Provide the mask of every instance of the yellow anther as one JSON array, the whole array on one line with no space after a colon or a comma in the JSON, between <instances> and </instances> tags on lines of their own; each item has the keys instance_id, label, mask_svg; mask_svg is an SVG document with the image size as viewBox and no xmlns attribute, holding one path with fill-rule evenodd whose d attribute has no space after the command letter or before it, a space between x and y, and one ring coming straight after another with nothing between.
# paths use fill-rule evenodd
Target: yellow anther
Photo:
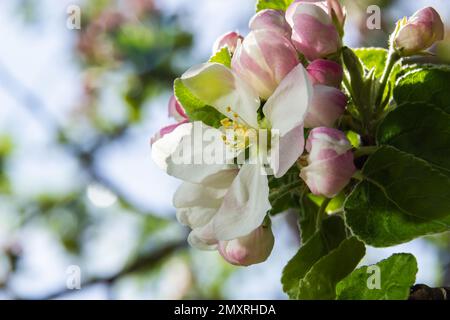
<instances>
[{"instance_id":1,"label":"yellow anther","mask_svg":"<svg viewBox=\"0 0 450 320\"><path fill-rule=\"evenodd\" d=\"M222 126L227 129L232 127L233 124L230 119L226 118L224 119L222 119L221 122Z\"/></svg>"},{"instance_id":2,"label":"yellow anther","mask_svg":"<svg viewBox=\"0 0 450 320\"><path fill-rule=\"evenodd\" d=\"M248 144L249 139L250 131L244 124L239 123L239 115L233 111L232 118L225 118L220 121L221 125L224 130L232 130L227 134L223 134L222 139L226 145L231 147L235 149L242 150L246 148ZM232 111L230 107L225 108L228 112Z\"/></svg>"}]
</instances>

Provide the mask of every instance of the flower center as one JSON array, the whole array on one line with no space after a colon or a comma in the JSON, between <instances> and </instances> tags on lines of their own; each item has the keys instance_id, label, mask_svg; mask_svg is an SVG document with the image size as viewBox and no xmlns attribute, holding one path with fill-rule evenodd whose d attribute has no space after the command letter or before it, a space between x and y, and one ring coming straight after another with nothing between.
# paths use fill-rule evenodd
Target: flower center
<instances>
[{"instance_id":1,"label":"flower center","mask_svg":"<svg viewBox=\"0 0 450 320\"><path fill-rule=\"evenodd\" d=\"M227 117L221 120L221 123L223 131L222 138L225 144L230 147L236 150L244 150L249 145L251 134L255 131L242 123L242 121L239 121L240 117L237 113L232 111L231 107L227 107L227 112L231 113L231 119Z\"/></svg>"}]
</instances>

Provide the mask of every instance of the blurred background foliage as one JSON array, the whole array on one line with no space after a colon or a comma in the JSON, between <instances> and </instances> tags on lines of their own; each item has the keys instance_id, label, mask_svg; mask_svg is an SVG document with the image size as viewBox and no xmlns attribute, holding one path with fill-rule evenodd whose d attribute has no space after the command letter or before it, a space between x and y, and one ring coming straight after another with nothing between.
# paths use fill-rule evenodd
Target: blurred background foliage
<instances>
[{"instance_id":1,"label":"blurred background foliage","mask_svg":"<svg viewBox=\"0 0 450 320\"><path fill-rule=\"evenodd\" d=\"M207 253L189 249L186 243L187 230L177 223L169 201L178 182L160 172L151 162L149 140L156 130L169 122L166 107L173 80L191 65L207 60L213 39L228 30L238 29L245 34L247 22L253 13L254 0L202 0L194 5L188 0L123 0L67 1L7 0L0 3L2 43L0 53L0 298L96 298L182 299L191 298L285 298L279 283L282 268L298 247L299 240L294 211L275 218L274 226L277 242L271 258L264 264L244 269L229 266L215 253ZM388 33L393 29L395 20L426 5L436 5L449 27L450 11L442 1L360 0L346 2L349 12L346 43L352 46L386 46ZM373 263L393 252L410 251L418 257L421 272L418 279L432 285L450 285L449 234L420 240L396 248L370 250L364 263ZM70 291L66 289L67 269L71 265L79 265L82 271L82 290ZM367 7L374 4L382 7L382 30L367 30ZM66 29L67 7L72 4L81 6L81 30ZM447 29L447 39L436 47L437 56L431 61L450 62L450 33Z\"/></svg>"}]
</instances>

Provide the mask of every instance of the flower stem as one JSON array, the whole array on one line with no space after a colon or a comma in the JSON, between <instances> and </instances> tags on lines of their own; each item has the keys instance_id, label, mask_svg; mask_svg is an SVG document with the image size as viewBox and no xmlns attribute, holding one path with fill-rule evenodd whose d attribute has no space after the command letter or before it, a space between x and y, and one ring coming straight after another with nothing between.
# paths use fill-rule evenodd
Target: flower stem
<instances>
[{"instance_id":1,"label":"flower stem","mask_svg":"<svg viewBox=\"0 0 450 320\"><path fill-rule=\"evenodd\" d=\"M397 62L400 58L399 54L394 50L391 49L388 54L386 65L381 78L380 85L376 102L377 113L381 110L378 110L382 107L381 104L385 90L393 68Z\"/></svg>"},{"instance_id":2,"label":"flower stem","mask_svg":"<svg viewBox=\"0 0 450 320\"><path fill-rule=\"evenodd\" d=\"M275 189L276 190L269 195L269 201L271 202L282 197L288 193L303 185L303 182L300 180L298 180L291 183L285 185L279 188Z\"/></svg>"},{"instance_id":3,"label":"flower stem","mask_svg":"<svg viewBox=\"0 0 450 320\"><path fill-rule=\"evenodd\" d=\"M355 172L352 177L353 178L359 181L361 181L365 178L364 177L361 171L359 170Z\"/></svg>"},{"instance_id":4,"label":"flower stem","mask_svg":"<svg viewBox=\"0 0 450 320\"><path fill-rule=\"evenodd\" d=\"M316 230L320 230L321 224L324 219L325 219L326 215L326 209L331 200L330 198L325 198L322 203L318 211L316 219Z\"/></svg>"},{"instance_id":5,"label":"flower stem","mask_svg":"<svg viewBox=\"0 0 450 320\"><path fill-rule=\"evenodd\" d=\"M362 156L369 155L370 155L376 152L379 148L378 146L365 146L358 148L354 153L354 158L358 158Z\"/></svg>"}]
</instances>

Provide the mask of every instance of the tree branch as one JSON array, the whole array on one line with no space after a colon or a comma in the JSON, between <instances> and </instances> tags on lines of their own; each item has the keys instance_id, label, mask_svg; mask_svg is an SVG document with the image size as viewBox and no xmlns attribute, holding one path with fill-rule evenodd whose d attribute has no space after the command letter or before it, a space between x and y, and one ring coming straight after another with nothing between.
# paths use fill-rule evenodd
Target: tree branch
<instances>
[{"instance_id":1,"label":"tree branch","mask_svg":"<svg viewBox=\"0 0 450 320\"><path fill-rule=\"evenodd\" d=\"M432 288L426 285L422 284L417 284L412 287L410 293L409 300L450 300L450 287L448 287Z\"/></svg>"},{"instance_id":2,"label":"tree branch","mask_svg":"<svg viewBox=\"0 0 450 320\"><path fill-rule=\"evenodd\" d=\"M187 242L183 240L165 246L156 250L149 254L139 257L132 263L127 266L117 273L107 277L91 278L81 283L81 289L103 283L107 285L111 285L121 278L128 275L155 267L159 263L176 252L187 247ZM79 292L78 290L62 289L42 297L37 298L37 300L48 300L60 298L64 296ZM31 299L28 297L24 297L16 295L13 298L17 300L24 300Z\"/></svg>"}]
</instances>

